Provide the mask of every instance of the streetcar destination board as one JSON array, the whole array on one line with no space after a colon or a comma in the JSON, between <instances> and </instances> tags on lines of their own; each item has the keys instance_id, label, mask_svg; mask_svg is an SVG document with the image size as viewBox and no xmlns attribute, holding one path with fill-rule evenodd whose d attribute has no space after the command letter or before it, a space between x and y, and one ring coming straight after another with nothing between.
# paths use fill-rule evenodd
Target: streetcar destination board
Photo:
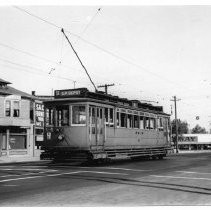
<instances>
[{"instance_id":1,"label":"streetcar destination board","mask_svg":"<svg viewBox=\"0 0 211 210\"><path fill-rule=\"evenodd\" d=\"M80 89L71 89L59 90L55 90L55 98L65 98L75 96L80 96L86 94L84 93L88 91L87 90L86 88L82 88Z\"/></svg>"}]
</instances>

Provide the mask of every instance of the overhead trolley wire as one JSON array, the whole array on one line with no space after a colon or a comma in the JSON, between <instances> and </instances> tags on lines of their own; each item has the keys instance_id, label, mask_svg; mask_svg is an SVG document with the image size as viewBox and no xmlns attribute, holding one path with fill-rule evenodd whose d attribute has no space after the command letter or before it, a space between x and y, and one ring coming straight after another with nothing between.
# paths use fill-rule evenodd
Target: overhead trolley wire
<instances>
[{"instance_id":1,"label":"overhead trolley wire","mask_svg":"<svg viewBox=\"0 0 211 210\"><path fill-rule=\"evenodd\" d=\"M66 29L64 29L66 33L68 33L78 38L82 41L104 52L118 59L123 61L128 64L132 65L140 69L141 69L147 73L148 73L155 76L172 84L172 83L176 85L177 86L181 87L182 86L187 89L191 91L193 91L193 90L181 84L179 84L174 81L169 80L149 70L144 67L129 60L110 51L106 49L105 49L98 45L89 41L74 33ZM56 24L49 21L45 19L31 13L26 10L16 6L12 6L15 8L35 18L39 19L39 20L52 26L57 28L62 29L63 27L56 25Z\"/></svg>"}]
</instances>

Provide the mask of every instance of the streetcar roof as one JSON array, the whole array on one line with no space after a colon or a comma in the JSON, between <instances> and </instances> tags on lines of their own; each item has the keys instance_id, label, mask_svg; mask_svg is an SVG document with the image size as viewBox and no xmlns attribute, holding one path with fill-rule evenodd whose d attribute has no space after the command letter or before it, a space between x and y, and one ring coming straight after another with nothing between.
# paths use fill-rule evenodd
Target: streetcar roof
<instances>
[{"instance_id":1,"label":"streetcar roof","mask_svg":"<svg viewBox=\"0 0 211 210\"><path fill-rule=\"evenodd\" d=\"M155 106L151 104L147 103L143 103L138 100L130 100L126 98L122 98L108 94L106 94L103 92L91 92L86 88L79 88L77 89L76 89L55 90L54 99L45 100L44 103L50 105L48 104L53 104L57 103L61 104L63 102L94 102L98 103L111 105L113 106L131 109L141 110L149 112L162 114L166 115L170 115L163 112L163 107L161 106Z\"/></svg>"}]
</instances>

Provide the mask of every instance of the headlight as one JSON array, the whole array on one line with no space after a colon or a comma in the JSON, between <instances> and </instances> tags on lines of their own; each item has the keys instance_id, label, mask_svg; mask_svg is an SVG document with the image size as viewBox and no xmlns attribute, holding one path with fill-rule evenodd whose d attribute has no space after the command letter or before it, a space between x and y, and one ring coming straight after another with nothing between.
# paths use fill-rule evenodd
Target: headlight
<instances>
[{"instance_id":1,"label":"headlight","mask_svg":"<svg viewBox=\"0 0 211 210\"><path fill-rule=\"evenodd\" d=\"M59 134L61 135L58 135L58 140L60 140L60 141L64 139L64 135L63 134Z\"/></svg>"}]
</instances>

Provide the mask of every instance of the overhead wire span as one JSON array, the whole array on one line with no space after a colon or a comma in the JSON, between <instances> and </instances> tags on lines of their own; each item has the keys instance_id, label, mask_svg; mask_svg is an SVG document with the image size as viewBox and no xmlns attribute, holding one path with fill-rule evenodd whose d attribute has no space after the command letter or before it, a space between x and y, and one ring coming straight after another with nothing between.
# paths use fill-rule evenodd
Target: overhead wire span
<instances>
[{"instance_id":1,"label":"overhead wire span","mask_svg":"<svg viewBox=\"0 0 211 210\"><path fill-rule=\"evenodd\" d=\"M94 15L88 23L80 34L80 39L78 36L78 39L74 42L72 43L75 45L76 45L78 41L79 41L90 26L96 17L100 12L102 8L103 7L99 7ZM67 52L66 52L64 56L66 56Z\"/></svg>"},{"instance_id":2,"label":"overhead wire span","mask_svg":"<svg viewBox=\"0 0 211 210\"><path fill-rule=\"evenodd\" d=\"M92 23L96 17L100 12L102 8L100 7L99 7L94 15L89 22L85 27L81 33L80 32L80 37L82 37ZM76 41L75 42L74 44L76 44L76 43L80 38Z\"/></svg>"},{"instance_id":3,"label":"overhead wire span","mask_svg":"<svg viewBox=\"0 0 211 210\"><path fill-rule=\"evenodd\" d=\"M94 20L96 17L100 12L102 8L100 6L97 10L97 11L93 17L91 19L84 29L81 33L80 37L81 36L82 38L82 36L86 31L91 24Z\"/></svg>"},{"instance_id":4,"label":"overhead wire span","mask_svg":"<svg viewBox=\"0 0 211 210\"><path fill-rule=\"evenodd\" d=\"M149 70L144 67L129 60L114 53L106 49L105 49L98 45L89 41L74 33L66 29L65 28L65 32L70 34L78 38L82 41L104 52L114 57L138 68L141 69L147 73L148 73L157 77L164 81L166 81L177 86L185 88L189 90L190 91L192 91L192 89L190 89L187 87L181 84L179 84L174 81L169 80ZM52 26L57 28L61 29L64 27L59 26L54 23L51 22L31 13L26 10L16 6L12 6L15 8L35 18L39 19L39 20L44 22Z\"/></svg>"}]
</instances>

